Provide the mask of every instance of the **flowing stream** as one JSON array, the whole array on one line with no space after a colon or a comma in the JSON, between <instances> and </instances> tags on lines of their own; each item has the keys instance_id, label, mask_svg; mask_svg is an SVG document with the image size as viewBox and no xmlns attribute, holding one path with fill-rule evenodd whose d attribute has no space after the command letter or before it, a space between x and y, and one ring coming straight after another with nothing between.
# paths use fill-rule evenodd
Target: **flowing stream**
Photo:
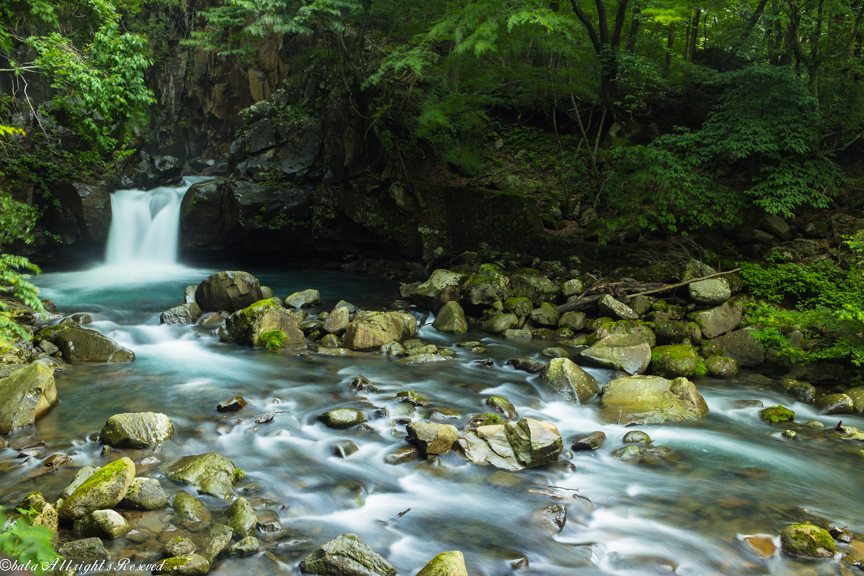
<instances>
[{"instance_id":1,"label":"flowing stream","mask_svg":"<svg viewBox=\"0 0 864 576\"><path fill-rule=\"evenodd\" d=\"M34 428L22 430L12 439L36 434L48 444L41 457L65 452L74 464L50 473L37 458L18 459L12 449L0 452L0 504L8 506L35 489L53 501L81 465L102 465L122 454L135 460L140 475L158 478L170 496L191 487L173 482L162 473L179 456L218 451L246 472L237 490L257 509L275 511L285 531L274 539L263 538L260 554L217 562L213 574L250 576L298 573L297 563L311 551L340 533L356 532L406 576L414 574L432 557L445 550L462 550L471 575L512 574L515 555L528 557L521 574L637 575L674 573L683 575L840 574L838 562L802 562L779 554L763 560L741 539L748 534L777 534L788 522L825 521L864 532L861 444L828 439L817 429L800 427L793 442L759 420L759 407L738 408L737 400L761 400L765 406L782 403L795 410L798 423L814 418L833 428L839 418L819 416L810 405L798 403L759 382L696 380L712 412L704 422L641 427L680 458L678 465L654 467L624 463L610 456L631 428L597 423L595 405L577 406L561 402L532 375L507 367L506 360L517 355L540 358L543 342L513 343L475 330L460 336L439 334L427 323L418 334L426 342L455 347L454 361L406 367L377 354L329 355L245 348L219 343L214 327L159 325L159 312L183 302L183 289L217 270L187 268L176 264L177 214L185 187L116 192L111 202L114 213L106 265L83 271L45 274L37 279L44 296L65 311L90 313L94 328L136 351L135 363L81 366L55 374L60 401ZM459 416L447 421L461 429L472 414L489 411L483 401L492 394L508 397L522 415L554 422L564 436L566 449L574 435L601 429L608 435L605 446L594 453L566 453L558 464L514 473L469 464L451 452L436 460L388 466L383 457L405 444L405 430L394 418L429 419L434 409L448 409ZM324 305L309 312L329 310L340 298L368 308L393 308L399 286L390 282L313 269L269 270L234 262L221 269L246 269L282 297L307 287L320 289ZM106 458L95 438L107 418L117 412L160 411L172 417L177 432L159 450L116 450ZM150 539L138 545L121 538L106 543L114 559L161 549L160 532L173 521L170 510L132 514L130 523ZM357 407L370 417L371 431L327 429L315 417L334 407ZM569 513L562 533L551 535L534 520L535 510L558 502L566 505ZM379 392L359 399L347 386L359 373L379 384ZM432 403L415 411L395 400L396 393L410 388ZM240 393L250 406L225 416L214 406ZM360 449L345 459L333 454L335 442L351 439ZM199 496L217 519L230 502ZM479 355L455 343L480 339L487 351ZM270 423L256 424L253 419L269 410L279 411ZM845 424L864 427L864 418L842 417ZM610 377L605 370L588 369L603 383ZM380 407L388 407L390 417L373 417Z\"/></svg>"}]
</instances>

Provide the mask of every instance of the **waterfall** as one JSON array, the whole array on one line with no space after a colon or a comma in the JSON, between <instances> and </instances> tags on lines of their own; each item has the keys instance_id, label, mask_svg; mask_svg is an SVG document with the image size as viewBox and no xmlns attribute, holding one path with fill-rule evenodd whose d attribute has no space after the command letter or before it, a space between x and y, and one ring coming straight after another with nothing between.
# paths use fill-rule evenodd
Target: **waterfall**
<instances>
[{"instance_id":1,"label":"waterfall","mask_svg":"<svg viewBox=\"0 0 864 576\"><path fill-rule=\"evenodd\" d=\"M117 190L111 197L112 219L108 239L106 262L109 266L130 267L142 264L168 266L173 266L177 264L180 206L185 193L191 185L206 178L185 178L181 185L172 187L160 187L149 191L135 190Z\"/></svg>"}]
</instances>

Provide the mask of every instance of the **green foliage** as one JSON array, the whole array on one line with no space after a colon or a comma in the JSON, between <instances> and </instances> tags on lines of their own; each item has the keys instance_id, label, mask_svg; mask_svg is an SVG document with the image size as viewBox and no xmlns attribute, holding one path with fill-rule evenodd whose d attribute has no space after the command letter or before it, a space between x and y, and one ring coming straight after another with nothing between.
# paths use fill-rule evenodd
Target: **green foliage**
<instances>
[{"instance_id":1,"label":"green foliage","mask_svg":"<svg viewBox=\"0 0 864 576\"><path fill-rule=\"evenodd\" d=\"M55 551L51 543L53 536L52 530L42 526L33 526L31 522L32 511L18 510L25 515L0 532L0 551L20 563L31 562L34 566L31 570L40 575L44 573L42 563L52 563L60 557ZM5 517L2 507L0 507L0 528L5 524Z\"/></svg>"},{"instance_id":2,"label":"green foliage","mask_svg":"<svg viewBox=\"0 0 864 576\"><path fill-rule=\"evenodd\" d=\"M284 331L278 329L261 333L260 338L261 340L269 350L277 350L281 349L287 337Z\"/></svg>"}]
</instances>

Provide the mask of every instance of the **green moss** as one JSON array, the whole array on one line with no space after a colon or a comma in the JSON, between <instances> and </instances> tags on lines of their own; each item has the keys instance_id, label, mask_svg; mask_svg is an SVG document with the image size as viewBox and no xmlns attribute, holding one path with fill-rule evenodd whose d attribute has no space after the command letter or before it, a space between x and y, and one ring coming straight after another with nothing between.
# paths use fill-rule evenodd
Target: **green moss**
<instances>
[{"instance_id":1,"label":"green moss","mask_svg":"<svg viewBox=\"0 0 864 576\"><path fill-rule=\"evenodd\" d=\"M273 298L268 299L260 300L252 304L243 310L243 313L248 316L252 314L252 312L258 309L268 307L273 307L278 306Z\"/></svg>"},{"instance_id":2,"label":"green moss","mask_svg":"<svg viewBox=\"0 0 864 576\"><path fill-rule=\"evenodd\" d=\"M830 534L824 528L809 524L792 524L784 529L781 533L781 540L783 549L798 556L813 558L821 558L828 557L836 552L836 545Z\"/></svg>"},{"instance_id":3,"label":"green moss","mask_svg":"<svg viewBox=\"0 0 864 576\"><path fill-rule=\"evenodd\" d=\"M540 274L539 270L527 267L517 270L513 275L526 275L539 276Z\"/></svg>"},{"instance_id":4,"label":"green moss","mask_svg":"<svg viewBox=\"0 0 864 576\"><path fill-rule=\"evenodd\" d=\"M173 568L184 566L188 562L188 558L180 557L175 557L164 560L163 571L169 571Z\"/></svg>"},{"instance_id":5,"label":"green moss","mask_svg":"<svg viewBox=\"0 0 864 576\"><path fill-rule=\"evenodd\" d=\"M235 472L235 481L240 481L245 477L245 473L244 470L238 468Z\"/></svg>"},{"instance_id":6,"label":"green moss","mask_svg":"<svg viewBox=\"0 0 864 576\"><path fill-rule=\"evenodd\" d=\"M763 420L768 423L777 423L793 421L795 416L793 411L781 405L778 405L763 409L760 414Z\"/></svg>"},{"instance_id":7,"label":"green moss","mask_svg":"<svg viewBox=\"0 0 864 576\"><path fill-rule=\"evenodd\" d=\"M708 371L707 367L701 358L697 361L697 365L694 374L697 377L704 377L708 375Z\"/></svg>"},{"instance_id":8,"label":"green moss","mask_svg":"<svg viewBox=\"0 0 864 576\"><path fill-rule=\"evenodd\" d=\"M482 422L482 425L491 425L502 424L504 421L499 414L491 413L486 413L478 416L477 419Z\"/></svg>"},{"instance_id":9,"label":"green moss","mask_svg":"<svg viewBox=\"0 0 864 576\"><path fill-rule=\"evenodd\" d=\"M260 335L260 339L269 350L280 350L287 338L286 332L278 329L264 332Z\"/></svg>"},{"instance_id":10,"label":"green moss","mask_svg":"<svg viewBox=\"0 0 864 576\"><path fill-rule=\"evenodd\" d=\"M120 459L105 466L95 473L83 483L79 487L75 492L77 492L91 486L108 482L125 471L128 465Z\"/></svg>"}]
</instances>

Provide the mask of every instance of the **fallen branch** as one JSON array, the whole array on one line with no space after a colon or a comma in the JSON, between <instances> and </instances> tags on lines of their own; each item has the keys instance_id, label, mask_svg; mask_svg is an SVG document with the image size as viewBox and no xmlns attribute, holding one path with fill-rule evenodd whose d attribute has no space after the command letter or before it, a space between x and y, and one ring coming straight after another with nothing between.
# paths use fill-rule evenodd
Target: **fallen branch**
<instances>
[{"instance_id":1,"label":"fallen branch","mask_svg":"<svg viewBox=\"0 0 864 576\"><path fill-rule=\"evenodd\" d=\"M668 291L688 285L692 283L734 273L740 271L741 267L735 269L689 280L684 282L672 285L668 285L664 287L630 295L628 299L641 295L645 295Z\"/></svg>"}]
</instances>

